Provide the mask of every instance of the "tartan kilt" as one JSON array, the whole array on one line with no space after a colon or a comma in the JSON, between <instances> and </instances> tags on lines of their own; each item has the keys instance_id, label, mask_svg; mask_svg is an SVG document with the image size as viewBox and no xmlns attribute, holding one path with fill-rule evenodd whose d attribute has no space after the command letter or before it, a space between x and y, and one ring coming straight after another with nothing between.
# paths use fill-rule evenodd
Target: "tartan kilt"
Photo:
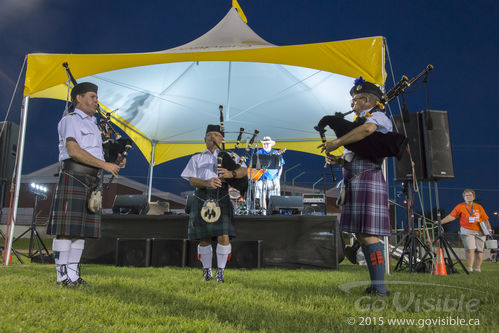
<instances>
[{"instance_id":1,"label":"tartan kilt","mask_svg":"<svg viewBox=\"0 0 499 333\"><path fill-rule=\"evenodd\" d=\"M388 205L388 194L387 185L384 179L380 165L364 159L360 159L344 164L343 171L345 190L345 203L342 209L340 220L340 227L343 232L360 233L379 236L390 236L390 231Z\"/></svg>"},{"instance_id":2,"label":"tartan kilt","mask_svg":"<svg viewBox=\"0 0 499 333\"><path fill-rule=\"evenodd\" d=\"M227 189L212 190L210 189L197 189L194 194L190 214L189 212L188 235L188 240L212 239L222 235L227 235L231 238L236 237L235 227L233 219L233 208ZM205 201L205 200L212 199L217 200L217 195L219 199L218 203L221 210L221 214L218 220L212 223L208 223L201 218L201 210Z\"/></svg>"},{"instance_id":3,"label":"tartan kilt","mask_svg":"<svg viewBox=\"0 0 499 333\"><path fill-rule=\"evenodd\" d=\"M101 238L101 213L94 214L88 210L88 200L89 194L97 182L99 178L88 175L66 170L60 173L58 187L57 185L47 228L47 234L53 235L71 237L69 236L84 238Z\"/></svg>"}]
</instances>

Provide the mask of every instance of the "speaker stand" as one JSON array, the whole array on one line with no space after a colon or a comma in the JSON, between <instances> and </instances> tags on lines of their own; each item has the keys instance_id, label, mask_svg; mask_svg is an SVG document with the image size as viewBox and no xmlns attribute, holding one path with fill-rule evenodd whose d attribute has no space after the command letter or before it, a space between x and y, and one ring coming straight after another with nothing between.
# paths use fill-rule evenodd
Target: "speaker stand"
<instances>
[{"instance_id":1,"label":"speaker stand","mask_svg":"<svg viewBox=\"0 0 499 333\"><path fill-rule=\"evenodd\" d=\"M408 226L406 234L392 252L392 254L397 250L399 245L403 243L404 245L401 255L394 269L396 271L401 271L408 267L409 273L418 272L418 265L423 262L427 255L431 253L431 249L420 239L420 237L415 235L414 220L414 214L412 206L412 190L411 186L408 186L407 197L407 206L406 206L408 221ZM418 257L421 253L423 249L425 254L420 260ZM417 247L421 251L416 251ZM407 266L403 266L406 262Z\"/></svg>"},{"instance_id":2,"label":"speaker stand","mask_svg":"<svg viewBox=\"0 0 499 333\"><path fill-rule=\"evenodd\" d=\"M36 213L39 199L39 195L35 194L35 200L32 219L30 227L24 232L16 238L13 242L14 243L21 238L30 231L29 251L27 257L31 259L36 258L38 253L41 264L48 263L53 263L50 254L43 241L39 235L36 229ZM45 250L46 255L45 256L42 250ZM36 250L34 247L36 241Z\"/></svg>"}]
</instances>

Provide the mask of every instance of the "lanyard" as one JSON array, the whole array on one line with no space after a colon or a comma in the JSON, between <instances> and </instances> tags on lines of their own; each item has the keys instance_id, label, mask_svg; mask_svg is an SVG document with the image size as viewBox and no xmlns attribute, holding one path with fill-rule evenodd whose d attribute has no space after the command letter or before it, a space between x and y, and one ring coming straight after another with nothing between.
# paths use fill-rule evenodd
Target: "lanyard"
<instances>
[{"instance_id":1,"label":"lanyard","mask_svg":"<svg viewBox=\"0 0 499 333\"><path fill-rule=\"evenodd\" d=\"M468 204L466 203L465 202L466 209L468 212L470 217L474 216L473 215L474 202L473 204L472 202L471 211L468 209Z\"/></svg>"}]
</instances>

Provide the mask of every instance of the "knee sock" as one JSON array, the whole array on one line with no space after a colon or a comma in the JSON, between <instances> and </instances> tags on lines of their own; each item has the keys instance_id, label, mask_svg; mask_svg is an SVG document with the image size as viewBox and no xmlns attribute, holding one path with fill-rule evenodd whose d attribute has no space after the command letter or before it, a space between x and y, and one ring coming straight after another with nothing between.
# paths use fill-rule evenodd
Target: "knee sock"
<instances>
[{"instance_id":1,"label":"knee sock","mask_svg":"<svg viewBox=\"0 0 499 333\"><path fill-rule=\"evenodd\" d=\"M71 248L71 240L61 239L54 239L53 241L52 248L56 266L57 278L57 282L63 282L67 277L67 269L68 259Z\"/></svg>"},{"instance_id":2,"label":"knee sock","mask_svg":"<svg viewBox=\"0 0 499 333\"><path fill-rule=\"evenodd\" d=\"M367 263L371 281L371 287L373 287L381 293L385 293L387 292L384 280L385 268L383 252L384 250L384 245L380 242L375 243L367 245L362 245L362 249L364 253L365 259Z\"/></svg>"},{"instance_id":3,"label":"knee sock","mask_svg":"<svg viewBox=\"0 0 499 333\"><path fill-rule=\"evenodd\" d=\"M216 252L217 256L217 264L218 268L226 269L225 268L226 264L229 259L230 259L231 249L231 244L225 245L217 244Z\"/></svg>"},{"instance_id":4,"label":"knee sock","mask_svg":"<svg viewBox=\"0 0 499 333\"><path fill-rule=\"evenodd\" d=\"M211 270L212 264L213 250L211 245L205 246L198 245L198 260L200 260L203 266L203 268L210 268Z\"/></svg>"},{"instance_id":5,"label":"knee sock","mask_svg":"<svg viewBox=\"0 0 499 333\"><path fill-rule=\"evenodd\" d=\"M77 239L79 240L74 240L71 244L71 250L69 254L68 263L68 276L73 282L77 280L80 276L79 275L78 265L84 248L84 239Z\"/></svg>"}]
</instances>

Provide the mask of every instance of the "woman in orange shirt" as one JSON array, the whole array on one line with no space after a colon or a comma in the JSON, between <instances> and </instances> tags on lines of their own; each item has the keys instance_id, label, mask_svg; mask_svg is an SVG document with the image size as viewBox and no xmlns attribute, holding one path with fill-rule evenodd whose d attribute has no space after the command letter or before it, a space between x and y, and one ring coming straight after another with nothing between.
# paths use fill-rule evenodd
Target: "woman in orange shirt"
<instances>
[{"instance_id":1,"label":"woman in orange shirt","mask_svg":"<svg viewBox=\"0 0 499 333\"><path fill-rule=\"evenodd\" d=\"M457 205L449 215L442 219L441 223L445 224L459 218L460 226L460 234L466 253L466 261L468 264L468 271L473 272L473 264L475 264L475 272L481 272L481 266L483 258L483 251L486 238L480 226L480 222L484 222L490 234L492 231L488 218L482 206L473 202L475 199L475 192L471 189L465 189L463 193L464 202Z\"/></svg>"}]
</instances>

